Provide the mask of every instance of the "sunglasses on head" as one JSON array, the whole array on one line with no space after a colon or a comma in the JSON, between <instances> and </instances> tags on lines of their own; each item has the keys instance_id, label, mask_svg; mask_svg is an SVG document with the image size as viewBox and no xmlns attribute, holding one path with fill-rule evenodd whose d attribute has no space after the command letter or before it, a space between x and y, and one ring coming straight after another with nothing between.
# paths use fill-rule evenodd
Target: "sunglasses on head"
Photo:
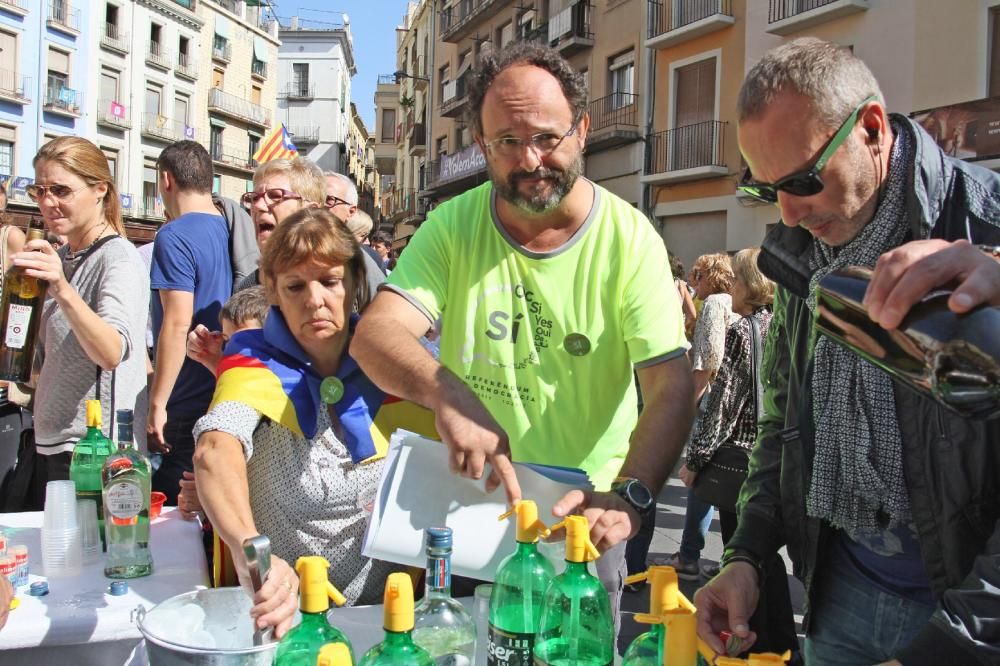
<instances>
[{"instance_id":1,"label":"sunglasses on head","mask_svg":"<svg viewBox=\"0 0 1000 666\"><path fill-rule=\"evenodd\" d=\"M737 188L757 200L771 204L777 203L779 191L799 197L813 196L822 192L824 185L820 173L836 151L848 137L863 107L870 102L877 99L877 95L871 95L863 100L845 120L828 142L812 166L782 178L773 183L754 182L751 171L748 166Z\"/></svg>"}]
</instances>

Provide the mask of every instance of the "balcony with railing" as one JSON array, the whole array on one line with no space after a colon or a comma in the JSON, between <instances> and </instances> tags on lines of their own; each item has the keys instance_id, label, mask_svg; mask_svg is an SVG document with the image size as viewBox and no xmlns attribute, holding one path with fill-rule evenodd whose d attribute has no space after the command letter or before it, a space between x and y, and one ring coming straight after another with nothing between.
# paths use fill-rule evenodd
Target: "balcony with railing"
<instances>
[{"instance_id":1,"label":"balcony with railing","mask_svg":"<svg viewBox=\"0 0 1000 666\"><path fill-rule=\"evenodd\" d=\"M869 0L769 0L768 25L765 32L780 35L789 35L838 18L865 11L869 8Z\"/></svg>"},{"instance_id":2,"label":"balcony with railing","mask_svg":"<svg viewBox=\"0 0 1000 666\"><path fill-rule=\"evenodd\" d=\"M179 51L177 61L174 67L174 71L176 75L192 81L197 81L199 74L195 61L193 57Z\"/></svg>"},{"instance_id":3,"label":"balcony with railing","mask_svg":"<svg viewBox=\"0 0 1000 666\"><path fill-rule=\"evenodd\" d=\"M547 21L535 27L521 31L521 34L517 37L518 41L546 46L549 46L549 25Z\"/></svg>"},{"instance_id":4,"label":"balcony with railing","mask_svg":"<svg viewBox=\"0 0 1000 666\"><path fill-rule=\"evenodd\" d=\"M136 211L138 217L144 218L148 220L157 221L161 221L165 219L165 211L162 202L159 197L151 196L145 196L142 200Z\"/></svg>"},{"instance_id":5,"label":"balcony with railing","mask_svg":"<svg viewBox=\"0 0 1000 666\"><path fill-rule=\"evenodd\" d=\"M464 106L468 100L468 85L471 75L471 67L453 80L444 85L440 110L442 116L455 118L461 116L464 110Z\"/></svg>"},{"instance_id":6,"label":"balcony with railing","mask_svg":"<svg viewBox=\"0 0 1000 666\"><path fill-rule=\"evenodd\" d=\"M172 142L184 139L185 131L184 123L172 120L161 114L146 112L142 114L141 136L167 142Z\"/></svg>"},{"instance_id":7,"label":"balcony with railing","mask_svg":"<svg viewBox=\"0 0 1000 666\"><path fill-rule=\"evenodd\" d=\"M312 100L315 96L315 84L311 84L306 81L294 81L285 88L285 95L288 100L301 100L305 101Z\"/></svg>"},{"instance_id":8,"label":"balcony with railing","mask_svg":"<svg viewBox=\"0 0 1000 666\"><path fill-rule=\"evenodd\" d=\"M104 48L116 53L123 55L129 53L129 37L128 33L120 29L116 24L110 23L106 23L101 35L100 45Z\"/></svg>"},{"instance_id":9,"label":"balcony with railing","mask_svg":"<svg viewBox=\"0 0 1000 666\"><path fill-rule=\"evenodd\" d=\"M215 4L225 9L234 14L237 14L238 6L237 0L210 0Z\"/></svg>"},{"instance_id":10,"label":"balcony with railing","mask_svg":"<svg viewBox=\"0 0 1000 666\"><path fill-rule=\"evenodd\" d=\"M43 109L48 112L67 117L78 118L82 116L83 98L83 92L66 87L60 79L50 77L47 83Z\"/></svg>"},{"instance_id":11,"label":"balcony with railing","mask_svg":"<svg viewBox=\"0 0 1000 666\"><path fill-rule=\"evenodd\" d=\"M707 121L647 135L644 174L641 179L643 183L662 184L729 175L725 162L725 135L727 123L722 121Z\"/></svg>"},{"instance_id":12,"label":"balcony with railing","mask_svg":"<svg viewBox=\"0 0 1000 666\"><path fill-rule=\"evenodd\" d=\"M258 80L265 80L267 77L267 64L255 58L251 62L251 76Z\"/></svg>"},{"instance_id":13,"label":"balcony with railing","mask_svg":"<svg viewBox=\"0 0 1000 666\"><path fill-rule=\"evenodd\" d=\"M426 153L426 142L427 138L426 131L426 125L422 116L418 122L411 123L407 134L408 144L408 152L411 157L423 157Z\"/></svg>"},{"instance_id":14,"label":"balcony with railing","mask_svg":"<svg viewBox=\"0 0 1000 666\"><path fill-rule=\"evenodd\" d=\"M26 16L29 12L28 0L0 0L0 11L4 11L12 13L19 16Z\"/></svg>"},{"instance_id":15,"label":"balcony with railing","mask_svg":"<svg viewBox=\"0 0 1000 666\"><path fill-rule=\"evenodd\" d=\"M409 79L412 83L413 89L416 90L425 91L429 84L430 80L425 57L419 56L416 61L410 64Z\"/></svg>"},{"instance_id":16,"label":"balcony with railing","mask_svg":"<svg viewBox=\"0 0 1000 666\"><path fill-rule=\"evenodd\" d=\"M507 2L500 0L457 0L452 6L439 12L439 28L442 41L456 43L474 32L476 27L494 16L500 11L508 6Z\"/></svg>"},{"instance_id":17,"label":"balcony with railing","mask_svg":"<svg viewBox=\"0 0 1000 666\"><path fill-rule=\"evenodd\" d=\"M648 0L648 32L646 46L652 48L666 48L733 25L735 21L732 8L732 0Z\"/></svg>"},{"instance_id":18,"label":"balcony with railing","mask_svg":"<svg viewBox=\"0 0 1000 666\"><path fill-rule=\"evenodd\" d=\"M230 63L232 59L232 47L228 40L223 43L213 43L212 52L212 56L213 60L226 64Z\"/></svg>"},{"instance_id":19,"label":"balcony with railing","mask_svg":"<svg viewBox=\"0 0 1000 666\"><path fill-rule=\"evenodd\" d=\"M23 76L18 72L2 69L0 69L0 99L17 104L22 105L28 104L31 100L27 96L26 91L31 83L31 79Z\"/></svg>"},{"instance_id":20,"label":"balcony with railing","mask_svg":"<svg viewBox=\"0 0 1000 666\"><path fill-rule=\"evenodd\" d=\"M171 67L171 58L169 54L160 42L152 40L148 42L147 47L145 62L149 65L156 67L165 71L169 71Z\"/></svg>"},{"instance_id":21,"label":"balcony with railing","mask_svg":"<svg viewBox=\"0 0 1000 666\"><path fill-rule=\"evenodd\" d=\"M229 94L218 88L213 88L209 91L208 106L208 111L260 126L266 127L271 125L271 115L269 110L262 106L255 104L235 95Z\"/></svg>"},{"instance_id":22,"label":"balcony with railing","mask_svg":"<svg viewBox=\"0 0 1000 666\"><path fill-rule=\"evenodd\" d=\"M383 215L393 223L401 222L405 220L415 218L417 209L417 190L411 188L394 190L390 196L383 198Z\"/></svg>"},{"instance_id":23,"label":"balcony with railing","mask_svg":"<svg viewBox=\"0 0 1000 666\"><path fill-rule=\"evenodd\" d=\"M641 134L639 124L639 95L629 93L617 92L590 102L588 106L588 112L590 119L590 126L587 138L587 149L589 153L641 140Z\"/></svg>"},{"instance_id":24,"label":"balcony with railing","mask_svg":"<svg viewBox=\"0 0 1000 666\"><path fill-rule=\"evenodd\" d=\"M69 0L52 0L48 5L48 9L46 25L51 28L72 36L79 36L81 21L81 13L79 9L73 9Z\"/></svg>"},{"instance_id":25,"label":"balcony with railing","mask_svg":"<svg viewBox=\"0 0 1000 666\"><path fill-rule=\"evenodd\" d=\"M131 128L130 114L128 108L114 100L103 99L98 101L97 118L97 125L105 127L120 130L126 130Z\"/></svg>"},{"instance_id":26,"label":"balcony with railing","mask_svg":"<svg viewBox=\"0 0 1000 666\"><path fill-rule=\"evenodd\" d=\"M300 148L304 145L314 145L319 142L320 130L318 126L314 125L305 125L299 126L295 125L291 125L286 127L295 145Z\"/></svg>"},{"instance_id":27,"label":"balcony with railing","mask_svg":"<svg viewBox=\"0 0 1000 666\"><path fill-rule=\"evenodd\" d=\"M398 85L397 79L395 74L379 74L377 80L377 85L381 86L384 85Z\"/></svg>"},{"instance_id":28,"label":"balcony with railing","mask_svg":"<svg viewBox=\"0 0 1000 666\"><path fill-rule=\"evenodd\" d=\"M443 155L436 159L428 162L426 170L426 189L442 194L466 189L473 184L483 182L487 178L485 157L477 144L473 143L450 155Z\"/></svg>"},{"instance_id":29,"label":"balcony with railing","mask_svg":"<svg viewBox=\"0 0 1000 666\"><path fill-rule=\"evenodd\" d=\"M258 164L253 159L249 149L249 144L236 145L223 142L213 142L210 146L210 154L213 161L217 166L225 167L251 174Z\"/></svg>"},{"instance_id":30,"label":"balcony with railing","mask_svg":"<svg viewBox=\"0 0 1000 666\"><path fill-rule=\"evenodd\" d=\"M548 42L565 57L569 56L593 46L594 42L594 35L591 31L591 16L593 9L591 3L585 0L578 0L577 2L551 17L548 23Z\"/></svg>"}]
</instances>

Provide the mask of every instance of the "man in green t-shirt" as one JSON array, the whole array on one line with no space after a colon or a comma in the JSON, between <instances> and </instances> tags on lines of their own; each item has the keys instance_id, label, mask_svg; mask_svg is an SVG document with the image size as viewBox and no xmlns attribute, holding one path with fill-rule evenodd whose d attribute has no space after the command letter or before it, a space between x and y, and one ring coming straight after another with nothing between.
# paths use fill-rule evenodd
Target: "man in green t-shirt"
<instances>
[{"instance_id":1,"label":"man in green t-shirt","mask_svg":"<svg viewBox=\"0 0 1000 666\"><path fill-rule=\"evenodd\" d=\"M581 176L588 123L584 80L554 50L520 43L482 59L471 87L469 120L492 181L437 206L412 239L384 287L361 320L350 351L368 375L385 390L433 409L441 438L449 446L452 471L480 479L487 462L492 468L488 488L503 484L511 502L521 494L510 460L580 468L589 474L597 493L570 492L553 511L559 517L579 510L589 518L593 543L606 554L598 561L598 571L614 569L601 579L619 590L625 540L635 533L679 456L693 417L692 383L682 317L664 246L647 219L629 204ZM440 363L424 350L417 339L441 319ZM633 367L637 371L646 407L637 421Z\"/></svg>"}]
</instances>

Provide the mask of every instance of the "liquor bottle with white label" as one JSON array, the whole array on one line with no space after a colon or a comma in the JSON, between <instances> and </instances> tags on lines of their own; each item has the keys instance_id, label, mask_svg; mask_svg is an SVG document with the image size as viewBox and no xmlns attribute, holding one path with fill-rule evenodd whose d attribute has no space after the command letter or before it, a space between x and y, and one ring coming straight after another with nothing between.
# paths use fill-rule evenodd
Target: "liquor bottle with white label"
<instances>
[{"instance_id":1,"label":"liquor bottle with white label","mask_svg":"<svg viewBox=\"0 0 1000 666\"><path fill-rule=\"evenodd\" d=\"M116 419L118 427L118 451L106 458L102 471L102 483L107 551L105 567L105 575L110 578L132 578L150 575L153 571L152 555L149 545L149 517L151 486L151 469L148 459L136 449L133 439L133 409L121 409L116 411Z\"/></svg>"},{"instance_id":2,"label":"liquor bottle with white label","mask_svg":"<svg viewBox=\"0 0 1000 666\"><path fill-rule=\"evenodd\" d=\"M38 336L41 312L47 286L44 281L25 275L23 268L15 266L10 269L4 278L2 296L0 300L0 371L0 379L23 383L30 382L36 340ZM45 239L45 230L40 228L28 228L27 241Z\"/></svg>"}]
</instances>

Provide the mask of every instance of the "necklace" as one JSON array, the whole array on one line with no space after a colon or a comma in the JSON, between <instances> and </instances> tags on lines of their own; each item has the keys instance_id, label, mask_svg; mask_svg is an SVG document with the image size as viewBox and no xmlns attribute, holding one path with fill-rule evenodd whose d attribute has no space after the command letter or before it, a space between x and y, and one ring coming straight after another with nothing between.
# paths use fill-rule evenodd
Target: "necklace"
<instances>
[{"instance_id":1,"label":"necklace","mask_svg":"<svg viewBox=\"0 0 1000 666\"><path fill-rule=\"evenodd\" d=\"M103 236L103 235L107 229L109 223L106 221L98 234L92 242L85 247L80 249L81 250L74 251L70 248L67 252L66 258L69 260L73 260L89 251Z\"/></svg>"}]
</instances>

